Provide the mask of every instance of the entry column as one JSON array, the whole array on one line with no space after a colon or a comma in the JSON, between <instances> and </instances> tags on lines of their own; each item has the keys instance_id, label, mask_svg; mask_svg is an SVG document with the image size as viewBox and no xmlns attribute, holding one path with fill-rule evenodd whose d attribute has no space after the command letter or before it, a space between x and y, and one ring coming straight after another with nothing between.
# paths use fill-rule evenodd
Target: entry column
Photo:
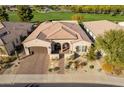
<instances>
[{"instance_id":1,"label":"entry column","mask_svg":"<svg viewBox=\"0 0 124 93\"><path fill-rule=\"evenodd\" d=\"M30 53L29 48L28 47L24 47L25 53L27 55L31 54Z\"/></svg>"}]
</instances>

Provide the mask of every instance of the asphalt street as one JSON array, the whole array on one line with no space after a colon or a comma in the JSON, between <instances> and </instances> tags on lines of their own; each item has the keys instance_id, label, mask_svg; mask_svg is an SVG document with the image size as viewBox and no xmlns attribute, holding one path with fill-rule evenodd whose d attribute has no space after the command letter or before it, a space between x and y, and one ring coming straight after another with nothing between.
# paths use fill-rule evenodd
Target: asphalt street
<instances>
[{"instance_id":1,"label":"asphalt street","mask_svg":"<svg viewBox=\"0 0 124 93\"><path fill-rule=\"evenodd\" d=\"M0 87L118 87L120 86L110 85L104 84L100 84L86 83L19 83L17 84L1 84Z\"/></svg>"}]
</instances>

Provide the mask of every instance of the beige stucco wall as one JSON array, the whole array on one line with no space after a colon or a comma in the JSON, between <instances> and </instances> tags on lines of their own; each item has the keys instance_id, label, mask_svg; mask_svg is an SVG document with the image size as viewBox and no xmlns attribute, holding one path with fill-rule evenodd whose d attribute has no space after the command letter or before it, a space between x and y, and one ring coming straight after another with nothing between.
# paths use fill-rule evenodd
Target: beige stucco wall
<instances>
[{"instance_id":1,"label":"beige stucco wall","mask_svg":"<svg viewBox=\"0 0 124 93\"><path fill-rule=\"evenodd\" d=\"M22 44L26 47L34 47L38 46L45 47L49 47L50 46L50 42L42 41L44 40L35 39L24 43Z\"/></svg>"},{"instance_id":2,"label":"beige stucco wall","mask_svg":"<svg viewBox=\"0 0 124 93\"><path fill-rule=\"evenodd\" d=\"M78 41L80 42L73 43L72 46L74 52L76 52L76 47L79 46L87 46L87 50L88 52L88 48L92 45L91 44L90 42L82 41ZM81 51L80 53L82 53Z\"/></svg>"},{"instance_id":3,"label":"beige stucco wall","mask_svg":"<svg viewBox=\"0 0 124 93\"><path fill-rule=\"evenodd\" d=\"M46 47L48 51L48 53L51 53L51 43L50 42L42 41L44 40L35 39L24 43L23 44L25 51L26 55L29 55L29 50L26 48L35 47Z\"/></svg>"},{"instance_id":4,"label":"beige stucco wall","mask_svg":"<svg viewBox=\"0 0 124 93\"><path fill-rule=\"evenodd\" d=\"M51 43L52 41L60 43L62 46L63 44L68 42L70 45L70 51L74 52L75 50L76 52L76 47L82 45L87 46L87 48L89 48L91 44L91 43L84 41L80 41L72 44L71 41L72 40L52 40L51 42L47 42L42 40L36 39L23 43L25 51L26 54L29 55L29 51L28 48L33 47L39 47L37 46L41 47L39 46L44 47L46 47L48 51L48 54L51 54Z\"/></svg>"}]
</instances>

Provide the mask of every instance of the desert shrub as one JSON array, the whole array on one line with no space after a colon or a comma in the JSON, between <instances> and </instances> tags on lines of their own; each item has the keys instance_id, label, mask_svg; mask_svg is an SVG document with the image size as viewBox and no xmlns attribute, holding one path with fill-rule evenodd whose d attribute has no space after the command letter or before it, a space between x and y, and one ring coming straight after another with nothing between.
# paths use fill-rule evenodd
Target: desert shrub
<instances>
[{"instance_id":1,"label":"desert shrub","mask_svg":"<svg viewBox=\"0 0 124 93\"><path fill-rule=\"evenodd\" d=\"M74 54L70 56L70 60L71 60L75 59L75 55Z\"/></svg>"},{"instance_id":2,"label":"desert shrub","mask_svg":"<svg viewBox=\"0 0 124 93\"><path fill-rule=\"evenodd\" d=\"M52 72L53 70L53 68L49 68L49 70L47 71Z\"/></svg>"},{"instance_id":3,"label":"desert shrub","mask_svg":"<svg viewBox=\"0 0 124 93\"><path fill-rule=\"evenodd\" d=\"M122 74L122 68L117 66L114 66L113 73L114 74L118 75Z\"/></svg>"},{"instance_id":4,"label":"desert shrub","mask_svg":"<svg viewBox=\"0 0 124 93\"><path fill-rule=\"evenodd\" d=\"M2 60L3 63L12 62L17 59L15 56L10 56L8 57L4 57Z\"/></svg>"},{"instance_id":5,"label":"desert shrub","mask_svg":"<svg viewBox=\"0 0 124 93\"><path fill-rule=\"evenodd\" d=\"M79 70L77 69L81 66L77 63L76 62L74 67L76 71L77 70Z\"/></svg>"},{"instance_id":6,"label":"desert shrub","mask_svg":"<svg viewBox=\"0 0 124 93\"><path fill-rule=\"evenodd\" d=\"M75 60L75 63L79 63L81 61L79 60Z\"/></svg>"},{"instance_id":7,"label":"desert shrub","mask_svg":"<svg viewBox=\"0 0 124 93\"><path fill-rule=\"evenodd\" d=\"M7 63L3 65L3 68L6 69L11 67L12 65L13 67L13 64Z\"/></svg>"},{"instance_id":8,"label":"desert shrub","mask_svg":"<svg viewBox=\"0 0 124 93\"><path fill-rule=\"evenodd\" d=\"M2 60L3 64L4 63L10 62L10 58L8 57L4 57Z\"/></svg>"},{"instance_id":9,"label":"desert shrub","mask_svg":"<svg viewBox=\"0 0 124 93\"><path fill-rule=\"evenodd\" d=\"M80 61L81 60L78 60L74 61L75 66L76 65L79 65Z\"/></svg>"},{"instance_id":10,"label":"desert shrub","mask_svg":"<svg viewBox=\"0 0 124 93\"><path fill-rule=\"evenodd\" d=\"M70 65L66 65L65 68L66 69L70 69Z\"/></svg>"},{"instance_id":11,"label":"desert shrub","mask_svg":"<svg viewBox=\"0 0 124 93\"><path fill-rule=\"evenodd\" d=\"M120 69L114 69L113 72L114 74L118 75L122 74L122 70Z\"/></svg>"},{"instance_id":12,"label":"desert shrub","mask_svg":"<svg viewBox=\"0 0 124 93\"><path fill-rule=\"evenodd\" d=\"M86 66L88 64L85 62L80 63L81 66Z\"/></svg>"},{"instance_id":13,"label":"desert shrub","mask_svg":"<svg viewBox=\"0 0 124 93\"><path fill-rule=\"evenodd\" d=\"M102 68L105 72L112 73L113 71L114 66L113 65L108 63L104 63L103 65L102 63Z\"/></svg>"},{"instance_id":14,"label":"desert shrub","mask_svg":"<svg viewBox=\"0 0 124 93\"><path fill-rule=\"evenodd\" d=\"M12 62L18 58L15 56L11 56L13 57L10 57L9 61L10 59L10 62Z\"/></svg>"},{"instance_id":15,"label":"desert shrub","mask_svg":"<svg viewBox=\"0 0 124 93\"><path fill-rule=\"evenodd\" d=\"M53 58L52 57L52 61L58 61L60 59L57 57Z\"/></svg>"},{"instance_id":16,"label":"desert shrub","mask_svg":"<svg viewBox=\"0 0 124 93\"><path fill-rule=\"evenodd\" d=\"M54 71L56 71L60 70L60 67L56 67L55 66Z\"/></svg>"},{"instance_id":17,"label":"desert shrub","mask_svg":"<svg viewBox=\"0 0 124 93\"><path fill-rule=\"evenodd\" d=\"M90 69L94 69L94 65L90 65L89 67Z\"/></svg>"},{"instance_id":18,"label":"desert shrub","mask_svg":"<svg viewBox=\"0 0 124 93\"><path fill-rule=\"evenodd\" d=\"M72 61L71 61L67 64L71 66L73 63Z\"/></svg>"},{"instance_id":19,"label":"desert shrub","mask_svg":"<svg viewBox=\"0 0 124 93\"><path fill-rule=\"evenodd\" d=\"M88 60L92 61L96 60L95 47L92 45L89 50L87 54L88 55L86 55Z\"/></svg>"}]
</instances>

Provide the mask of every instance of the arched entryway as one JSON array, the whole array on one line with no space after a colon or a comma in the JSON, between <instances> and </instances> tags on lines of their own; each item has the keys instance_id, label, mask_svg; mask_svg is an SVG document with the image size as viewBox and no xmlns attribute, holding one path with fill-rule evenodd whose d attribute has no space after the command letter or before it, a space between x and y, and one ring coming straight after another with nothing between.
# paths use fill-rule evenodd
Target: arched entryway
<instances>
[{"instance_id":1,"label":"arched entryway","mask_svg":"<svg viewBox=\"0 0 124 93\"><path fill-rule=\"evenodd\" d=\"M57 42L57 43L54 42L51 44L52 48L52 53L59 53L61 50L61 44Z\"/></svg>"},{"instance_id":2,"label":"arched entryway","mask_svg":"<svg viewBox=\"0 0 124 93\"><path fill-rule=\"evenodd\" d=\"M67 43L64 43L62 47L63 51L64 52L68 52L70 48L70 47L69 43L65 42Z\"/></svg>"}]
</instances>

